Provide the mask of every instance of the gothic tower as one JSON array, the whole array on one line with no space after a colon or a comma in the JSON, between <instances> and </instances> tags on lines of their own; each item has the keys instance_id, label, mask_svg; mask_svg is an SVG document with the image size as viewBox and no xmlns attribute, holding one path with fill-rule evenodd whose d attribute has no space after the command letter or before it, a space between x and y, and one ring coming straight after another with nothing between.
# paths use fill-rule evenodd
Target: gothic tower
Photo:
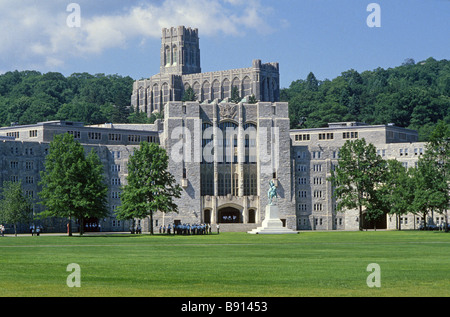
<instances>
[{"instance_id":1,"label":"gothic tower","mask_svg":"<svg viewBox=\"0 0 450 317\"><path fill-rule=\"evenodd\" d=\"M200 60L200 53L198 29L187 28L183 26L162 29L161 63L160 70L160 74L173 75L184 75L188 74L201 73Z\"/></svg>"}]
</instances>

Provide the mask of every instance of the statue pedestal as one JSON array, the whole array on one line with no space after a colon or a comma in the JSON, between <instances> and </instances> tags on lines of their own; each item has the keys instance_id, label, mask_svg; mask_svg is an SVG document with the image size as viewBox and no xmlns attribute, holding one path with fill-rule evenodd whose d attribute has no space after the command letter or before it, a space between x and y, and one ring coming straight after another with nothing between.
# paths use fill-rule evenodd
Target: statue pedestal
<instances>
[{"instance_id":1,"label":"statue pedestal","mask_svg":"<svg viewBox=\"0 0 450 317\"><path fill-rule=\"evenodd\" d=\"M258 227L258 228L248 232L248 233L253 234L296 234L299 232L283 227L282 221L279 219L278 212L278 205L266 205L265 219L262 223L262 227Z\"/></svg>"}]
</instances>

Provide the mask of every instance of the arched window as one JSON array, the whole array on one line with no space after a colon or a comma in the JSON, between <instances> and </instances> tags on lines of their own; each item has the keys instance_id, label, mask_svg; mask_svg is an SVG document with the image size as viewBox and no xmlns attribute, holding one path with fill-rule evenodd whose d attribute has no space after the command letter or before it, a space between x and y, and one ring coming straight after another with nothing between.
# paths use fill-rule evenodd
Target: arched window
<instances>
[{"instance_id":1,"label":"arched window","mask_svg":"<svg viewBox=\"0 0 450 317\"><path fill-rule=\"evenodd\" d=\"M177 65L178 61L178 50L176 45L175 44L172 48L172 63L173 65Z\"/></svg>"},{"instance_id":2,"label":"arched window","mask_svg":"<svg viewBox=\"0 0 450 317\"><path fill-rule=\"evenodd\" d=\"M246 76L243 81L243 97L251 96L252 95L251 82L250 78Z\"/></svg>"},{"instance_id":3,"label":"arched window","mask_svg":"<svg viewBox=\"0 0 450 317\"><path fill-rule=\"evenodd\" d=\"M253 164L257 163L257 127L255 124L251 123L246 123L244 126L245 149L245 163L249 164L247 163Z\"/></svg>"},{"instance_id":4,"label":"arched window","mask_svg":"<svg viewBox=\"0 0 450 317\"><path fill-rule=\"evenodd\" d=\"M230 81L227 79L225 79L222 83L222 88L221 86L222 92L222 98L227 98L231 97L231 93L230 89L231 89L230 85Z\"/></svg>"},{"instance_id":5,"label":"arched window","mask_svg":"<svg viewBox=\"0 0 450 317\"><path fill-rule=\"evenodd\" d=\"M210 92L210 83L207 81L205 81L202 86L202 89L201 98L198 99L201 101L209 100L211 99Z\"/></svg>"},{"instance_id":6,"label":"arched window","mask_svg":"<svg viewBox=\"0 0 450 317\"><path fill-rule=\"evenodd\" d=\"M214 161L214 153L213 142L212 144L214 137L214 131L212 130L213 126L211 123L205 122L202 125L202 163L213 163ZM206 146L208 148L205 150Z\"/></svg>"},{"instance_id":7,"label":"arched window","mask_svg":"<svg viewBox=\"0 0 450 317\"><path fill-rule=\"evenodd\" d=\"M220 84L218 80L214 80L213 85L212 83L212 88L211 95L213 100L217 99L221 99L221 95Z\"/></svg>"},{"instance_id":8,"label":"arched window","mask_svg":"<svg viewBox=\"0 0 450 317\"><path fill-rule=\"evenodd\" d=\"M165 59L164 63L166 67L169 66L170 66L171 62L171 51L169 46L166 46L165 49L164 59Z\"/></svg>"},{"instance_id":9,"label":"arched window","mask_svg":"<svg viewBox=\"0 0 450 317\"><path fill-rule=\"evenodd\" d=\"M162 87L162 93L163 103L164 105L170 101L170 92L169 87L167 83L164 83Z\"/></svg>"},{"instance_id":10,"label":"arched window","mask_svg":"<svg viewBox=\"0 0 450 317\"><path fill-rule=\"evenodd\" d=\"M197 101L198 99L200 102L201 94L200 84L197 82L195 82L193 86L193 88L194 92L197 97Z\"/></svg>"},{"instance_id":11,"label":"arched window","mask_svg":"<svg viewBox=\"0 0 450 317\"><path fill-rule=\"evenodd\" d=\"M153 110L159 110L160 106L160 93L159 88L157 84L156 84L152 86L153 104Z\"/></svg>"},{"instance_id":12,"label":"arched window","mask_svg":"<svg viewBox=\"0 0 450 317\"><path fill-rule=\"evenodd\" d=\"M240 92L241 88L241 84L240 86L241 83L239 79L239 77L238 79L237 77L233 79L232 85L233 87L237 87L239 90Z\"/></svg>"},{"instance_id":13,"label":"arched window","mask_svg":"<svg viewBox=\"0 0 450 317\"><path fill-rule=\"evenodd\" d=\"M219 145L219 156L222 152L222 161L218 163L228 164L233 162L237 163L237 146L238 126L233 122L227 121L219 124L219 128L222 134L222 140L218 139Z\"/></svg>"}]
</instances>

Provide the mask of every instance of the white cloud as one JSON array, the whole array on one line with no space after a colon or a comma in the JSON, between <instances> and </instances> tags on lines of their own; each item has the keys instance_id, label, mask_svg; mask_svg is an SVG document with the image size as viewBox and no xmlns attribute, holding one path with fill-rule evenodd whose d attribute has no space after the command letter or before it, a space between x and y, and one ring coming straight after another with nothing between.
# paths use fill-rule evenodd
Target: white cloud
<instances>
[{"instance_id":1,"label":"white cloud","mask_svg":"<svg viewBox=\"0 0 450 317\"><path fill-rule=\"evenodd\" d=\"M139 1L126 8L117 1L103 1L108 10L102 10L97 1L93 4L91 0L80 0L81 16L81 27L70 28L65 21L71 13L66 11L67 1L60 0L46 1L24 0L19 1L9 0L1 0L0 5L0 68L5 69L39 65L43 68L55 69L69 62L71 58L87 57L93 54L101 54L110 48L126 48L131 39L143 43L147 40L161 37L161 28L182 25L198 28L203 36L227 35L241 36L248 32L271 32L272 28L267 22L267 18L270 14L270 8L263 6L259 0L167 0L143 3Z\"/></svg>"}]
</instances>

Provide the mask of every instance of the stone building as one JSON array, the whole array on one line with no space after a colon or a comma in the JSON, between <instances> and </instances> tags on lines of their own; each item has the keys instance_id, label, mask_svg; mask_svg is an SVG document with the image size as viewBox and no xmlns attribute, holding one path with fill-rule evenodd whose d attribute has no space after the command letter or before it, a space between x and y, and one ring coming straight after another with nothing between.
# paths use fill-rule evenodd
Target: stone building
<instances>
[{"instance_id":1,"label":"stone building","mask_svg":"<svg viewBox=\"0 0 450 317\"><path fill-rule=\"evenodd\" d=\"M157 214L154 218L158 225L166 225L176 223L202 223L221 224L223 230L245 231L256 228L263 221L265 207L268 203L267 192L270 180L275 180L278 186L280 217L287 228L296 229L296 212L294 206L294 195L290 163L290 145L288 107L287 103L260 102L256 104L241 103L237 104L215 101L210 103L186 102L168 102L165 107L164 130L160 137L161 144L168 152L170 158L169 170L183 187L182 197L177 200L180 214Z\"/></svg>"},{"instance_id":2,"label":"stone building","mask_svg":"<svg viewBox=\"0 0 450 317\"><path fill-rule=\"evenodd\" d=\"M355 210L349 210L344 213L336 212L336 201L332 196L332 189L331 182L327 180L331 175L331 171L337 163L340 148L346 141L364 138L368 143L372 143L377 149L377 153L384 159L395 159L401 162L406 167L415 167L419 157L424 154L426 144L418 141L418 132L390 124L386 125L371 125L355 122L343 122L341 123L330 123L328 127L322 128L291 130L292 154L295 173L294 180L296 191L296 207L299 230L358 230L359 224L359 212ZM396 229L399 219L393 216L386 216L375 225L380 229ZM409 229L417 228L422 220L419 216L407 215L402 217L402 228ZM374 223L364 223L365 228L374 228ZM433 221L440 220L436 214Z\"/></svg>"},{"instance_id":3,"label":"stone building","mask_svg":"<svg viewBox=\"0 0 450 317\"><path fill-rule=\"evenodd\" d=\"M425 144L418 142L418 132L391 125L371 125L355 122L330 123L326 128L290 130L288 104L279 100L279 63L262 64L260 60L254 60L251 68L205 73L201 73L198 29L179 27L162 30L160 73L147 79L135 81L130 105L149 115L160 111L165 118L149 125L111 124L88 126L75 122L55 121L23 126L0 127L0 182L7 180L22 181L25 193L37 202L38 198L40 173L43 169L46 154L55 134L69 133L89 151L95 149L104 165L104 174L109 187L108 200L110 215L103 219L88 219L86 232L101 225L102 231L128 231L132 222L121 222L116 219L115 210L120 204L121 185L126 184L128 159L142 141L159 143L169 154L169 169L182 188L182 196L176 200L179 212L166 214L155 212L153 225L146 219L135 219L144 231L178 223L196 224L201 223L220 224L222 231L249 231L260 226L265 216L264 211L268 202L267 191L272 180L277 186L280 217L285 227L295 230L358 230L358 211L336 212L336 204L328 178L337 162L340 148L346 141L362 138L376 146L379 155L386 159L397 159L407 167L413 167L425 149ZM377 228L395 229L400 222L403 228L417 228L422 220L418 216L407 215L400 218L386 216L377 224ZM43 224L45 231L65 231L65 220L46 219ZM187 87L192 87L199 99L194 102L180 102ZM230 102L232 86L238 88L242 101L238 104ZM35 203L34 214L41 212L43 207ZM257 98L258 103L249 103L252 94ZM439 215L433 215L431 220L439 224Z\"/></svg>"},{"instance_id":4,"label":"stone building","mask_svg":"<svg viewBox=\"0 0 450 317\"><path fill-rule=\"evenodd\" d=\"M104 176L109 188L108 197L108 207L110 211L110 216L103 219L87 219L85 225L85 231L98 230L100 226L103 231L125 231L129 229L130 223L117 220L114 211L120 204L121 185L125 184L127 175L127 163L135 148L139 147L141 141L159 143L158 122L153 125L127 125L125 129L123 125L106 124L99 126L85 126L81 123L65 121L51 121L33 125L15 126L0 128L0 162L2 169L0 176L0 185L5 181L22 182L24 193L33 199L33 212L36 216L45 208L38 203L39 199L38 194L41 189L39 185L40 177L40 172L44 170L45 158L49 150L49 144L56 134L71 133L75 140L82 144L87 154L92 150L96 151L104 167ZM34 225L43 225L45 232L62 232L66 230L66 219L43 219L34 221ZM21 225L21 231L27 231L30 224Z\"/></svg>"},{"instance_id":5,"label":"stone building","mask_svg":"<svg viewBox=\"0 0 450 317\"><path fill-rule=\"evenodd\" d=\"M240 97L255 96L257 100L271 102L279 102L280 90L279 67L278 63L261 63L261 60L253 60L251 67L240 69L202 73L201 68L200 50L198 30L180 26L176 28L166 28L162 30L160 73L144 80L139 80L134 83L131 104L133 108L150 115L155 112L162 112L166 103L173 101L181 101L185 90L189 87L193 89L199 102L221 100L231 97L232 87L238 87Z\"/></svg>"}]
</instances>

